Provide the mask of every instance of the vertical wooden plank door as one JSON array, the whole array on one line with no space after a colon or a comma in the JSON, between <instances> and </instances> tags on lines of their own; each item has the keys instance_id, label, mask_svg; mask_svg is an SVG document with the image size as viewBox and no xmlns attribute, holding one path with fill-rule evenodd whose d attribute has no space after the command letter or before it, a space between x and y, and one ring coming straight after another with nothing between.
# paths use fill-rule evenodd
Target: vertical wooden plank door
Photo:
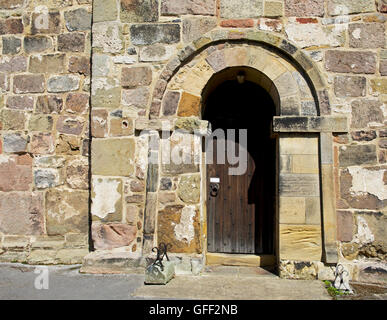
<instances>
[{"instance_id":1,"label":"vertical wooden plank door","mask_svg":"<svg viewBox=\"0 0 387 320\"><path fill-rule=\"evenodd\" d=\"M233 166L228 162L227 156L225 164L216 164L217 154L216 140L214 140L213 154L214 164L207 164L207 182L208 234L208 252L225 253L254 254L261 249L256 247L262 245L261 234L256 234L256 201L248 201L257 194L257 187L254 183L255 161L248 152L247 172L242 175L229 175L229 168ZM219 181L220 188L217 194L211 193L211 185L212 181ZM239 147L238 142L230 142L235 144L236 151Z\"/></svg>"}]
</instances>

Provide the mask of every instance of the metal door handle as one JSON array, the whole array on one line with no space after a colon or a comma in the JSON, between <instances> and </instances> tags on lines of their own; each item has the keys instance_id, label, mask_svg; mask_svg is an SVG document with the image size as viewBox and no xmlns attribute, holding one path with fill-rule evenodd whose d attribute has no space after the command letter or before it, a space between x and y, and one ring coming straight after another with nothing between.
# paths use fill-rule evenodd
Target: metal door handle
<instances>
[{"instance_id":1,"label":"metal door handle","mask_svg":"<svg viewBox=\"0 0 387 320\"><path fill-rule=\"evenodd\" d=\"M218 183L210 183L210 194L212 197L216 197L218 194L218 192L220 188L220 184Z\"/></svg>"}]
</instances>

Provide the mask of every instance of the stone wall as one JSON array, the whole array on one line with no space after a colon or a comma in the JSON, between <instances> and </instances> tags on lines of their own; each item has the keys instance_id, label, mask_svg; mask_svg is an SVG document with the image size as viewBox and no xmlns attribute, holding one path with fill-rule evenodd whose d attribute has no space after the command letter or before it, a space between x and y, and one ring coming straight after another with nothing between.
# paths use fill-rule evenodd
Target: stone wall
<instances>
[{"instance_id":1,"label":"stone wall","mask_svg":"<svg viewBox=\"0 0 387 320\"><path fill-rule=\"evenodd\" d=\"M294 65L308 71L305 77L314 87L313 97L291 97L282 101L283 114L312 116L316 101L320 115L348 117L350 130L346 133L335 133L333 144L328 146L333 153L334 191L336 195L338 252L341 262L348 265L354 278L363 280L385 271L386 249L386 187L387 135L385 103L387 99L386 1L382 0L143 0L94 0L91 9L91 1L61 0L46 1L0 0L2 51L0 66L1 111L0 230L2 237L0 259L33 262L33 253L43 262L62 261L61 252L78 241L80 255L87 252L87 233L98 251L120 250L135 258L148 254L158 240L175 241L168 229L157 229L168 216L174 224L194 225L194 242L177 252L191 251L193 257L204 249L205 241L195 236L205 234L202 186L194 181L200 168L163 168L158 165L147 165L149 157L161 158L164 140L154 133L138 135L142 129L161 129L160 119L181 119L172 127L201 128L199 81L209 77L207 64L198 65L199 77L192 72L188 88L173 86L183 84L184 68L191 68L190 59L200 54L214 54L214 42L231 49L234 41L246 42L253 41L277 47L293 59ZM280 207L289 216L283 220L285 225L310 225L311 230L321 223L316 216L317 194L281 200ZM281 158L287 158L288 174L322 174L315 161L325 155L297 153L281 154ZM312 275L324 274L319 264L294 265L285 261L298 260L294 255L284 255L286 272L303 274L313 269ZM48 29L41 30L40 15L45 14L45 7L49 10ZM88 163L89 128L93 138L91 148L91 175L88 179ZM90 14L92 9L94 43L90 46ZM317 239L322 228L307 231ZM292 237L296 233L281 229L284 235ZM194 190L181 191L188 185L195 185ZM310 260L320 261L315 250ZM274 75L280 66L266 70ZM89 92L92 108L89 126ZM178 141L180 137L174 132L170 140ZM91 89L89 64L92 51ZM88 222L89 198L92 226ZM16 224L10 212L18 216ZM47 249L47 254L42 254L41 248ZM241 58L236 49L234 57ZM218 67L212 64L212 73ZM47 248L39 243L45 241Z\"/></svg>"},{"instance_id":2,"label":"stone wall","mask_svg":"<svg viewBox=\"0 0 387 320\"><path fill-rule=\"evenodd\" d=\"M45 263L80 263L84 255L88 253L89 172L89 128L91 0L57 0L49 1L1 0L0 5L0 49L1 53L0 62L0 206L0 261L16 261L36 264Z\"/></svg>"}]
</instances>

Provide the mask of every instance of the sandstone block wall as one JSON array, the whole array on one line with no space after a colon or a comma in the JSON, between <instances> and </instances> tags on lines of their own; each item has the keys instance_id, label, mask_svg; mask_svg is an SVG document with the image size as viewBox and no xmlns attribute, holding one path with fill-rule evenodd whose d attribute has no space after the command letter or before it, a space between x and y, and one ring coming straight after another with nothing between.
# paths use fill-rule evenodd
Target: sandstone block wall
<instances>
[{"instance_id":1,"label":"sandstone block wall","mask_svg":"<svg viewBox=\"0 0 387 320\"><path fill-rule=\"evenodd\" d=\"M62 261L60 252L72 246L72 241L79 240L79 256L87 251L87 235L91 236L96 250L120 248L139 256L158 240L149 235L163 236L158 228L168 214L176 224L195 226L195 234L206 232L201 220L202 187L199 183L191 190L186 190L184 179L195 179L199 168L161 168L157 165L147 165L148 156L161 158L163 141L149 135L139 136L141 129L160 128L159 118L182 118L176 127L187 127L186 117L200 117L200 93L197 76L193 72L187 82L181 82L176 69L189 57L206 48L205 54L214 54L209 70L206 61L196 67L203 80L222 63L221 54L205 47L220 39L237 40L250 38L277 46L290 55L295 54L298 65L310 71L310 60L318 67L307 74L316 88L319 97L290 96L281 102L283 114L314 115L315 103L318 98L321 115L348 116L350 130L346 133L335 133L332 147L337 216L337 236L340 261L351 266L353 277L365 278L378 268L385 269L386 249L385 227L386 223L387 180L386 111L387 91L386 0L372 0L179 0L78 0L9 0L0 2L0 43L2 55L0 62L1 117L0 126L0 224L2 260L33 261L32 251L38 257L41 249L51 252L51 259L43 257L41 261ZM283 198L280 204L284 211L284 225L310 225L312 229L319 224L313 215L318 201L316 195ZM316 167L316 159L325 155L295 153L281 155L290 175L321 175L321 169ZM48 26L41 30L41 15L46 13L48 9ZM202 250L202 245L189 243L192 253ZM52 247L33 245L42 239L49 242ZM296 272L304 268L287 265L286 270ZM236 49L231 57L237 63L241 56ZM89 129L92 137L91 154L89 158ZM277 66L268 71L274 75L282 67ZM192 119L188 127L202 125ZM315 275L319 274L318 267L310 265ZM89 94L91 98L91 114L89 119ZM93 221L89 227L88 211ZM176 88L175 83L189 86ZM284 235L295 233L283 230ZM91 176L87 175L91 163ZM146 209L157 214L147 214Z\"/></svg>"},{"instance_id":2,"label":"sandstone block wall","mask_svg":"<svg viewBox=\"0 0 387 320\"><path fill-rule=\"evenodd\" d=\"M15 261L33 263L80 263L89 249L88 241L89 227L88 217L89 207L89 126L91 7L91 1L60 0L42 1L7 0L0 2L0 53L0 160L0 261Z\"/></svg>"}]
</instances>

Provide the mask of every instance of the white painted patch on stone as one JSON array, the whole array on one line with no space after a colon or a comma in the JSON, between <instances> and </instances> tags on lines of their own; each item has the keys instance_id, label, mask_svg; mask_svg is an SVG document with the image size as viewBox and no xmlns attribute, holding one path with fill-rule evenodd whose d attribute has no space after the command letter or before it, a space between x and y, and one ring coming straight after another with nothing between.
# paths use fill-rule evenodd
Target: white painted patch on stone
<instances>
[{"instance_id":1,"label":"white painted patch on stone","mask_svg":"<svg viewBox=\"0 0 387 320\"><path fill-rule=\"evenodd\" d=\"M123 48L123 42L121 38L122 36L120 29L118 25L114 23L109 24L109 23L104 22L102 23L95 23L93 26L93 47L98 47L103 49L103 52L110 53L115 53L120 52Z\"/></svg>"},{"instance_id":2,"label":"white painted patch on stone","mask_svg":"<svg viewBox=\"0 0 387 320\"><path fill-rule=\"evenodd\" d=\"M385 187L383 179L385 170L369 170L364 168L358 167L349 167L348 170L352 177L352 186L350 191L356 195L367 193L377 196L381 200L387 199L387 188Z\"/></svg>"},{"instance_id":3,"label":"white painted patch on stone","mask_svg":"<svg viewBox=\"0 0 387 320\"><path fill-rule=\"evenodd\" d=\"M140 49L140 61L145 62L153 62L164 61L168 60L175 54L176 50L175 46L168 46L159 44L155 44L155 45L144 47Z\"/></svg>"},{"instance_id":4,"label":"white painted patch on stone","mask_svg":"<svg viewBox=\"0 0 387 320\"><path fill-rule=\"evenodd\" d=\"M58 186L60 183L59 171L56 169L50 168L47 168L43 169L35 169L34 172L34 179L36 188L41 189L43 189Z\"/></svg>"},{"instance_id":5,"label":"white painted patch on stone","mask_svg":"<svg viewBox=\"0 0 387 320\"><path fill-rule=\"evenodd\" d=\"M359 216L357 216L357 233L354 237L353 242L356 243L364 245L365 244L372 243L375 239L375 238L366 221L363 217Z\"/></svg>"},{"instance_id":6,"label":"white painted patch on stone","mask_svg":"<svg viewBox=\"0 0 387 320\"><path fill-rule=\"evenodd\" d=\"M92 118L93 122L96 122L100 124L100 125L104 125L107 121L103 118L97 116L93 116Z\"/></svg>"},{"instance_id":7,"label":"white painted patch on stone","mask_svg":"<svg viewBox=\"0 0 387 320\"><path fill-rule=\"evenodd\" d=\"M299 46L303 48L314 46L327 46L334 47L341 46L343 41L342 37L345 30L345 25L337 25L331 29L313 23L309 24L290 23L285 26L285 31L289 39L294 42Z\"/></svg>"},{"instance_id":8,"label":"white painted patch on stone","mask_svg":"<svg viewBox=\"0 0 387 320\"><path fill-rule=\"evenodd\" d=\"M99 90L109 90L115 88L119 86L119 83L117 79L113 78L93 78L92 83L92 95L96 95L98 89Z\"/></svg>"},{"instance_id":9,"label":"white painted patch on stone","mask_svg":"<svg viewBox=\"0 0 387 320\"><path fill-rule=\"evenodd\" d=\"M339 16L337 17L327 18L323 18L321 21L321 22L323 25L340 24L348 23L350 22L350 18L347 16Z\"/></svg>"},{"instance_id":10,"label":"white painted patch on stone","mask_svg":"<svg viewBox=\"0 0 387 320\"><path fill-rule=\"evenodd\" d=\"M49 168L49 167L56 168L60 168L64 167L66 160L65 158L57 156L35 156L34 159L34 166L38 167Z\"/></svg>"},{"instance_id":11,"label":"white painted patch on stone","mask_svg":"<svg viewBox=\"0 0 387 320\"><path fill-rule=\"evenodd\" d=\"M122 105L130 107L132 107L144 109L147 107L148 102L150 93L149 94L149 89L146 87L140 87L138 88L122 90L122 94L121 101Z\"/></svg>"},{"instance_id":12,"label":"white painted patch on stone","mask_svg":"<svg viewBox=\"0 0 387 320\"><path fill-rule=\"evenodd\" d=\"M272 19L262 18L258 20L258 27L259 29L264 31L281 32L283 27L282 23L280 21ZM273 21L272 25L269 24Z\"/></svg>"},{"instance_id":13,"label":"white painted patch on stone","mask_svg":"<svg viewBox=\"0 0 387 320\"><path fill-rule=\"evenodd\" d=\"M332 105L332 109L333 113L342 114L350 114L352 113L352 109L351 105L347 103L342 103L344 104L336 104Z\"/></svg>"},{"instance_id":14,"label":"white painted patch on stone","mask_svg":"<svg viewBox=\"0 0 387 320\"><path fill-rule=\"evenodd\" d=\"M93 57L93 61L92 68L93 76L106 76L108 75L110 70L111 70L111 60L110 56L106 55L102 55L94 54Z\"/></svg>"},{"instance_id":15,"label":"white painted patch on stone","mask_svg":"<svg viewBox=\"0 0 387 320\"><path fill-rule=\"evenodd\" d=\"M136 165L140 168L143 173L146 169L148 164L148 136L146 135L140 135L140 136L137 141L136 150L137 150L136 159Z\"/></svg>"},{"instance_id":16,"label":"white painted patch on stone","mask_svg":"<svg viewBox=\"0 0 387 320\"><path fill-rule=\"evenodd\" d=\"M352 36L356 39L360 39L361 35L361 30L360 28L356 28L352 33Z\"/></svg>"},{"instance_id":17,"label":"white painted patch on stone","mask_svg":"<svg viewBox=\"0 0 387 320\"><path fill-rule=\"evenodd\" d=\"M196 211L194 206L187 206L182 209L182 211L180 221L180 223L175 226L174 229L175 238L179 241L185 242L189 244L194 238L195 235L194 228L193 224Z\"/></svg>"},{"instance_id":18,"label":"white painted patch on stone","mask_svg":"<svg viewBox=\"0 0 387 320\"><path fill-rule=\"evenodd\" d=\"M344 15L344 16L349 14L350 10L349 9L346 5L341 4L337 4L334 9L334 14L337 15Z\"/></svg>"},{"instance_id":19,"label":"white painted patch on stone","mask_svg":"<svg viewBox=\"0 0 387 320\"><path fill-rule=\"evenodd\" d=\"M115 56L111 59L113 59L113 63L118 64L133 64L137 61L135 56Z\"/></svg>"},{"instance_id":20,"label":"white painted patch on stone","mask_svg":"<svg viewBox=\"0 0 387 320\"><path fill-rule=\"evenodd\" d=\"M314 61L319 62L323 60L323 52L321 51L311 51L313 52L308 52L308 54Z\"/></svg>"},{"instance_id":21,"label":"white painted patch on stone","mask_svg":"<svg viewBox=\"0 0 387 320\"><path fill-rule=\"evenodd\" d=\"M121 194L117 190L120 182L116 179L97 177L93 177L92 185L94 196L92 199L91 212L94 215L102 219L106 218L108 214L116 213L114 212L116 211L115 206L116 202L120 200Z\"/></svg>"},{"instance_id":22,"label":"white painted patch on stone","mask_svg":"<svg viewBox=\"0 0 387 320\"><path fill-rule=\"evenodd\" d=\"M0 155L0 164L7 163L11 162L9 161L16 162L15 159L12 158L8 156L2 155Z\"/></svg>"}]
</instances>

